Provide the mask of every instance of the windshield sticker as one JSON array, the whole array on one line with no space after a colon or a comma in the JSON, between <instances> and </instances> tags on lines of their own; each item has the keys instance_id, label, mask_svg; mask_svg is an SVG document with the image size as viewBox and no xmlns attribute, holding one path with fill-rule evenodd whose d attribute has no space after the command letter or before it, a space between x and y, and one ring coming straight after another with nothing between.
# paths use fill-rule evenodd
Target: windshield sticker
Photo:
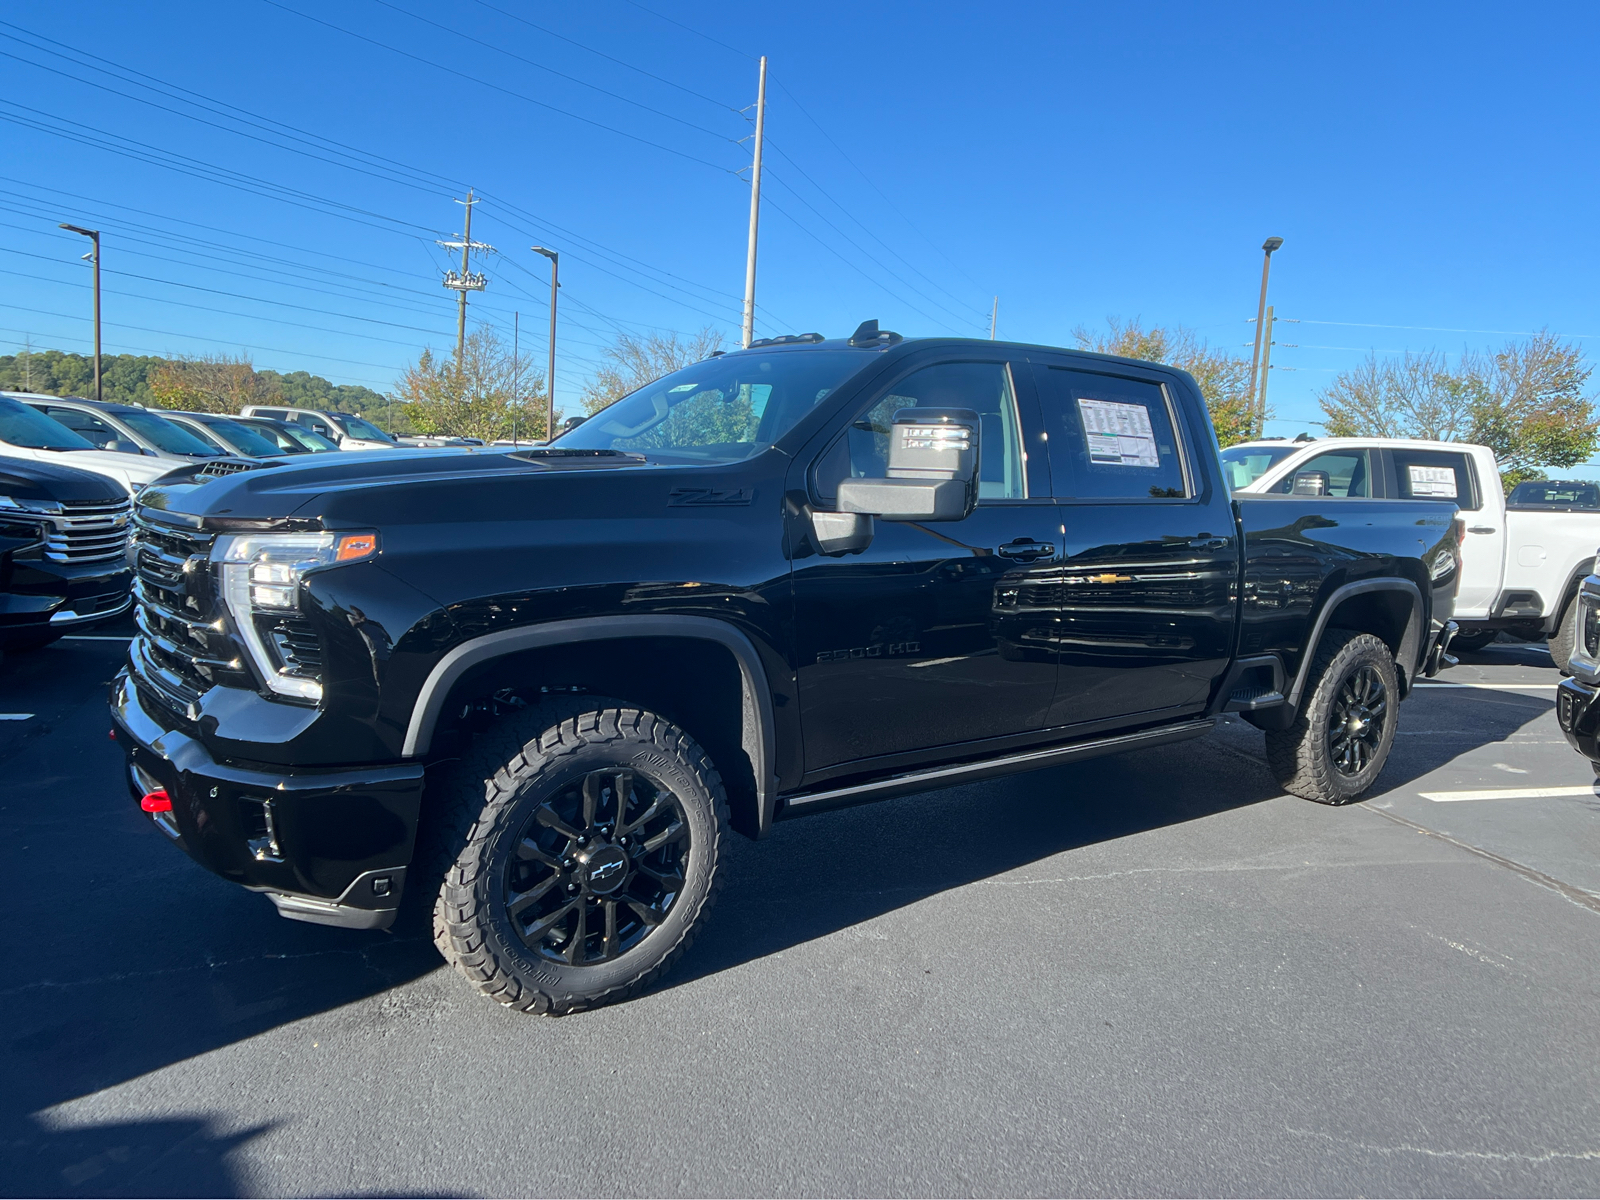
<instances>
[{"instance_id":1,"label":"windshield sticker","mask_svg":"<svg viewBox=\"0 0 1600 1200\"><path fill-rule=\"evenodd\" d=\"M1156 469L1160 464L1148 410L1144 405L1114 402L1080 397L1078 403L1092 463Z\"/></svg>"},{"instance_id":2,"label":"windshield sticker","mask_svg":"<svg viewBox=\"0 0 1600 1200\"><path fill-rule=\"evenodd\" d=\"M1452 468L1411 465L1408 467L1411 496L1418 497L1459 498L1455 472Z\"/></svg>"}]
</instances>

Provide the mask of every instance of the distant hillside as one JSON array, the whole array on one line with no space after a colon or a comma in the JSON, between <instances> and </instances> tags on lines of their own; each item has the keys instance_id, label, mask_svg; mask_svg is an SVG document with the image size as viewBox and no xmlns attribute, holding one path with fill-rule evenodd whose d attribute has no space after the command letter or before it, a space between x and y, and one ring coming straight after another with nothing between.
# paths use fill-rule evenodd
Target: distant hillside
<instances>
[{"instance_id":1,"label":"distant hillside","mask_svg":"<svg viewBox=\"0 0 1600 1200\"><path fill-rule=\"evenodd\" d=\"M50 350L40 350L27 354L0 356L0 390L30 391L53 395L93 397L93 357ZM255 375L277 387L283 403L312 408L363 414L386 426L389 403L383 395L363 386L338 385L303 370L284 374L263 369ZM102 399L158 407L149 391L148 375L169 360L153 356L103 355Z\"/></svg>"}]
</instances>

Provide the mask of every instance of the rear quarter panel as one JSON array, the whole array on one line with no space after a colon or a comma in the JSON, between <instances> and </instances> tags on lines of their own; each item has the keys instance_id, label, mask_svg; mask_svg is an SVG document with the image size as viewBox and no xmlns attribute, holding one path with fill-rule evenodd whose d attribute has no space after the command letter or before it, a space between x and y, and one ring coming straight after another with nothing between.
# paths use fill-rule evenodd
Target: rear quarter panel
<instances>
[{"instance_id":1,"label":"rear quarter panel","mask_svg":"<svg viewBox=\"0 0 1600 1200\"><path fill-rule=\"evenodd\" d=\"M1423 595L1424 618L1442 622L1450 616L1457 575L1453 526L1457 506L1450 502L1373 500L1352 498L1241 495L1237 498L1244 537L1240 655L1279 654L1290 673L1298 668L1316 616L1330 595L1345 584L1395 577L1411 580Z\"/></svg>"},{"instance_id":2,"label":"rear quarter panel","mask_svg":"<svg viewBox=\"0 0 1600 1200\"><path fill-rule=\"evenodd\" d=\"M1596 549L1600 544L1600 513L1570 512L1508 509L1506 513L1507 545L1502 591L1529 590L1537 592L1543 603L1542 616L1554 617L1566 595L1594 566Z\"/></svg>"}]
</instances>

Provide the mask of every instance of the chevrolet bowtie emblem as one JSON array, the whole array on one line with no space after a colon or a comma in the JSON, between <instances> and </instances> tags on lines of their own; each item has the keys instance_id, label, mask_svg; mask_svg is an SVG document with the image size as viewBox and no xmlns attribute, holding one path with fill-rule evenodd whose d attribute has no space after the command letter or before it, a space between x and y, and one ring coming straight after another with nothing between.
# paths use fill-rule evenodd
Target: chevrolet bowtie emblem
<instances>
[{"instance_id":1,"label":"chevrolet bowtie emblem","mask_svg":"<svg viewBox=\"0 0 1600 1200\"><path fill-rule=\"evenodd\" d=\"M1106 573L1086 576L1068 576L1065 581L1069 584L1111 584L1132 581L1132 576Z\"/></svg>"}]
</instances>

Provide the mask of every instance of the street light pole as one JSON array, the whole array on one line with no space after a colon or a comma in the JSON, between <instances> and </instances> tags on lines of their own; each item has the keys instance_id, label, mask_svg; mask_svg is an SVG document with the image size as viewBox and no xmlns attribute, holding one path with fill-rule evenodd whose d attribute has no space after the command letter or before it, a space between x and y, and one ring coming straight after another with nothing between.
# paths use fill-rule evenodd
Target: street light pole
<instances>
[{"instance_id":1,"label":"street light pole","mask_svg":"<svg viewBox=\"0 0 1600 1200\"><path fill-rule=\"evenodd\" d=\"M751 198L747 253L747 265L741 335L741 346L748 348L753 339L758 231L760 207L767 59L762 55L759 61L759 74L751 184Z\"/></svg>"},{"instance_id":2,"label":"street light pole","mask_svg":"<svg viewBox=\"0 0 1600 1200\"><path fill-rule=\"evenodd\" d=\"M93 249L90 255L83 256L90 258L93 264L94 377L95 383L95 398L98 402L102 397L101 362L102 339L101 334L100 242L100 231L86 229L65 223L60 223L60 228L91 238L93 242Z\"/></svg>"},{"instance_id":3,"label":"street light pole","mask_svg":"<svg viewBox=\"0 0 1600 1200\"><path fill-rule=\"evenodd\" d=\"M1263 244L1264 259L1253 355L1248 401L1255 426L1254 435L1258 437L1264 433L1265 410L1263 405L1258 407L1258 397L1265 396L1264 380L1258 381L1263 342L1262 337L1263 326L1266 316L1266 304L1271 254L1283 245L1282 237L1269 237Z\"/></svg>"},{"instance_id":4,"label":"street light pole","mask_svg":"<svg viewBox=\"0 0 1600 1200\"><path fill-rule=\"evenodd\" d=\"M556 363L557 303L559 283L558 276L558 265L559 253L536 245L530 249L548 258L551 263L551 281L548 373L546 382L547 388L547 444L554 440L554 387Z\"/></svg>"}]
</instances>

